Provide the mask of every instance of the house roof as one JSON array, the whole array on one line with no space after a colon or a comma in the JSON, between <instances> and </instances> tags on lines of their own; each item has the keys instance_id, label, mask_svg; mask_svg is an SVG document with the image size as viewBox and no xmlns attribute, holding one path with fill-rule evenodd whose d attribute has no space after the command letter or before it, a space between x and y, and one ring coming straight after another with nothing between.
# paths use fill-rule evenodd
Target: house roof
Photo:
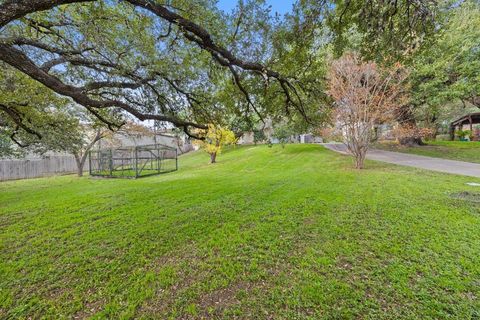
<instances>
[{"instance_id":1,"label":"house roof","mask_svg":"<svg viewBox=\"0 0 480 320\"><path fill-rule=\"evenodd\" d=\"M471 124L476 124L480 123L480 112L476 113L471 113L463 116L451 122L451 126L461 125L464 124L468 124L473 123Z\"/></svg>"}]
</instances>

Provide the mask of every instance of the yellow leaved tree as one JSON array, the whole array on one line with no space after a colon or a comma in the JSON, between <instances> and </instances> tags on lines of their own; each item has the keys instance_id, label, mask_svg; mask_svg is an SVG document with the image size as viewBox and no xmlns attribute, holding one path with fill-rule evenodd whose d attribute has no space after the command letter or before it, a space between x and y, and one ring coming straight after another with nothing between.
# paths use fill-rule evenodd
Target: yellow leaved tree
<instances>
[{"instance_id":1,"label":"yellow leaved tree","mask_svg":"<svg viewBox=\"0 0 480 320\"><path fill-rule=\"evenodd\" d=\"M210 163L216 163L216 158L218 154L220 154L223 146L234 144L238 141L233 132L223 127L210 124L208 126L208 130L205 136L205 140L196 142L198 145L210 155Z\"/></svg>"}]
</instances>

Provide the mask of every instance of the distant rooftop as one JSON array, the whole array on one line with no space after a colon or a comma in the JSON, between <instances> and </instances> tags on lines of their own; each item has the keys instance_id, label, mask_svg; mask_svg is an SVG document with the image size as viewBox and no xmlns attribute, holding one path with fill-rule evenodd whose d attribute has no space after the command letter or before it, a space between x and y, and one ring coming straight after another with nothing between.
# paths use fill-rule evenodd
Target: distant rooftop
<instances>
[{"instance_id":1,"label":"distant rooftop","mask_svg":"<svg viewBox=\"0 0 480 320\"><path fill-rule=\"evenodd\" d=\"M463 116L451 122L451 126L455 126L467 124L476 124L480 123L480 112L475 112L477 113L471 113Z\"/></svg>"}]
</instances>

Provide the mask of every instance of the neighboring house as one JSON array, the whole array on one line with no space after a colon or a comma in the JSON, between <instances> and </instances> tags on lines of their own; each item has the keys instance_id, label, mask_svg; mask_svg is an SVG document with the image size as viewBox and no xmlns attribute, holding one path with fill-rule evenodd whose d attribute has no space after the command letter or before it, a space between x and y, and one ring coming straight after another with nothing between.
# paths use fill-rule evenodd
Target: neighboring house
<instances>
[{"instance_id":1,"label":"neighboring house","mask_svg":"<svg viewBox=\"0 0 480 320\"><path fill-rule=\"evenodd\" d=\"M266 119L264 124L260 123L258 124L256 129L259 130L263 130L263 132L265 136L267 141L269 140L273 143L275 143L275 139L272 137L274 131L272 121L271 119ZM253 144L255 143L254 138L254 132L252 131L248 131L250 132L245 132L238 140L237 144L244 145Z\"/></svg>"},{"instance_id":2,"label":"neighboring house","mask_svg":"<svg viewBox=\"0 0 480 320\"><path fill-rule=\"evenodd\" d=\"M299 135L292 135L290 138L290 143L322 143L323 139L310 133L306 133ZM271 119L267 119L264 125L260 124L257 126L258 130L263 130L264 136L265 134L266 141L270 141L271 143L276 144L280 141L274 137L273 138L274 132L274 127L273 123ZM250 131L243 134L238 140L238 144L243 145L254 144L254 132Z\"/></svg>"},{"instance_id":3,"label":"neighboring house","mask_svg":"<svg viewBox=\"0 0 480 320\"><path fill-rule=\"evenodd\" d=\"M313 143L324 143L323 138L316 136L312 134L304 134L300 135L300 143L306 143L308 144Z\"/></svg>"},{"instance_id":4,"label":"neighboring house","mask_svg":"<svg viewBox=\"0 0 480 320\"><path fill-rule=\"evenodd\" d=\"M254 144L254 132L250 131L251 132L245 132L238 140L237 144L243 145Z\"/></svg>"},{"instance_id":5,"label":"neighboring house","mask_svg":"<svg viewBox=\"0 0 480 320\"><path fill-rule=\"evenodd\" d=\"M334 141L338 142L343 141L346 135L345 128L343 123L340 119L336 119L333 126L324 130L326 135L321 138L326 141ZM374 132L373 140L396 140L394 133L395 127L396 129L397 124L379 124L371 128Z\"/></svg>"},{"instance_id":6,"label":"neighboring house","mask_svg":"<svg viewBox=\"0 0 480 320\"><path fill-rule=\"evenodd\" d=\"M274 143L272 140L276 140L273 137L274 132L273 123L271 119L267 119L265 125L263 129L264 134L267 140L269 140L273 142Z\"/></svg>"},{"instance_id":7,"label":"neighboring house","mask_svg":"<svg viewBox=\"0 0 480 320\"><path fill-rule=\"evenodd\" d=\"M116 133L111 138L104 140L100 140L95 147L99 149L106 148L131 147L137 146L159 144L168 146L176 149L181 154L194 150L187 136L183 134L179 135L173 135L173 133L156 133L152 132L151 134L147 133L143 134L132 134Z\"/></svg>"},{"instance_id":8,"label":"neighboring house","mask_svg":"<svg viewBox=\"0 0 480 320\"><path fill-rule=\"evenodd\" d=\"M383 125L379 125L374 128L375 132L375 140L395 140L396 138L394 134L394 132L395 126L390 124L381 124Z\"/></svg>"},{"instance_id":9,"label":"neighboring house","mask_svg":"<svg viewBox=\"0 0 480 320\"><path fill-rule=\"evenodd\" d=\"M470 130L474 140L480 140L480 129L477 128L480 123L480 113L478 112L476 113L471 113L463 116L451 122L449 129L450 139L454 141L455 135L455 131L462 130L460 131Z\"/></svg>"}]
</instances>

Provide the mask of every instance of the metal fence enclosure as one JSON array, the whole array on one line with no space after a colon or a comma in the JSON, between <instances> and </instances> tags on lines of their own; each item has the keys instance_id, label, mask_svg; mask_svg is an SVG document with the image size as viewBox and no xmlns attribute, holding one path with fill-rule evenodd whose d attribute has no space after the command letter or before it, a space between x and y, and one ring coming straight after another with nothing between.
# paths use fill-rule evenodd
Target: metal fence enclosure
<instances>
[{"instance_id":1,"label":"metal fence enclosure","mask_svg":"<svg viewBox=\"0 0 480 320\"><path fill-rule=\"evenodd\" d=\"M108 149L91 150L89 154L89 171L91 176L96 176L112 178L136 178L175 171L178 169L177 149L168 146L156 144L157 145L149 145Z\"/></svg>"}]
</instances>

